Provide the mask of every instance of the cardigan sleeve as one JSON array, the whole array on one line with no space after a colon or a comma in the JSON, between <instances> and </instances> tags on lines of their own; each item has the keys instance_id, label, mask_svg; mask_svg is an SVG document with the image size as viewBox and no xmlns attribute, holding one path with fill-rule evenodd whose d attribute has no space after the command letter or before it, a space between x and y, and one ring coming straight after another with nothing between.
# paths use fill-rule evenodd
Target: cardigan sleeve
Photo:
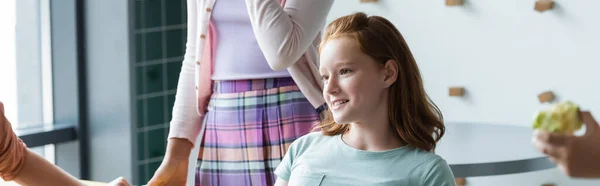
<instances>
[{"instance_id":1,"label":"cardigan sleeve","mask_svg":"<svg viewBox=\"0 0 600 186\"><path fill-rule=\"evenodd\" d=\"M202 126L200 123L203 118L203 113L197 113L197 96L195 90L195 66L197 30L197 19L196 0L187 0L187 39L185 52L177 87L174 106L173 105L172 119L170 122L169 138L181 138L189 140L193 145L200 132Z\"/></svg>"},{"instance_id":2,"label":"cardigan sleeve","mask_svg":"<svg viewBox=\"0 0 600 186\"><path fill-rule=\"evenodd\" d=\"M333 0L287 0L283 8L279 5L277 0L246 0L246 3L250 19L257 42L265 57L270 67L274 70L282 70L294 64L306 52L325 25L326 19L333 4Z\"/></svg>"}]
</instances>

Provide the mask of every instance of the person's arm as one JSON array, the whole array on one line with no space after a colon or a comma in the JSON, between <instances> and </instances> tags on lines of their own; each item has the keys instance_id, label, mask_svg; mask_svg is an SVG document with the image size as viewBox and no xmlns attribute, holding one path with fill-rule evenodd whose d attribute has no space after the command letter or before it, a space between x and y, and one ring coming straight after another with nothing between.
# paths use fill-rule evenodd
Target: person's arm
<instances>
[{"instance_id":1,"label":"person's arm","mask_svg":"<svg viewBox=\"0 0 600 186\"><path fill-rule=\"evenodd\" d=\"M50 186L77 186L84 185L76 179L38 155L28 150L26 146L21 141L14 133L10 121L5 117L4 106L0 101L0 141L0 148L2 149L0 152L0 175L8 181L13 181L21 185L40 185L42 184Z\"/></svg>"},{"instance_id":2,"label":"person's arm","mask_svg":"<svg viewBox=\"0 0 600 186\"><path fill-rule=\"evenodd\" d=\"M197 19L196 0L187 0L187 37L186 48L177 87L176 96L173 108L173 115L170 124L170 128L165 158L165 162L182 161L187 161L197 137L200 133L201 127L202 116L198 114L197 109L195 86L196 65L195 61L197 32Z\"/></svg>"},{"instance_id":3,"label":"person's arm","mask_svg":"<svg viewBox=\"0 0 600 186\"><path fill-rule=\"evenodd\" d=\"M188 164L189 160L188 160L191 150L193 147L189 141L185 139L173 138L174 139L169 139L169 143L167 147L167 152L162 162L147 185L150 186L179 185L185 185L187 181Z\"/></svg>"},{"instance_id":4,"label":"person's arm","mask_svg":"<svg viewBox=\"0 0 600 186\"><path fill-rule=\"evenodd\" d=\"M25 157L25 163L21 171L14 180L17 183L24 186L32 185L41 185L41 184L49 186L83 186L84 184L80 182L76 179L70 175L54 165L50 163L43 158L36 154L28 150Z\"/></svg>"},{"instance_id":5,"label":"person's arm","mask_svg":"<svg viewBox=\"0 0 600 186\"><path fill-rule=\"evenodd\" d=\"M25 186L34 186L38 185L53 186L84 186L85 184L80 181L58 167L45 160L44 158L38 155L33 152L28 150L26 154L26 158L25 163L21 171L14 180L14 182L20 185ZM120 177L110 182L107 186L128 186L130 185L124 178Z\"/></svg>"},{"instance_id":6,"label":"person's arm","mask_svg":"<svg viewBox=\"0 0 600 186\"><path fill-rule=\"evenodd\" d=\"M49 162L42 157L27 149L26 145L22 143L20 139L15 134L11 126L10 121L5 117L4 106L2 102L0 102L0 136L2 136L0 143L0 148L4 149L0 154L0 175L8 181L13 181L20 185L25 186L45 185L50 186L83 186L84 184L57 166ZM109 184L111 186L127 186L129 185L126 180L122 178L118 178Z\"/></svg>"},{"instance_id":7,"label":"person's arm","mask_svg":"<svg viewBox=\"0 0 600 186\"><path fill-rule=\"evenodd\" d=\"M186 48L177 87L176 96L173 108L173 115L170 124L166 153L164 158L161 164L148 183L150 186L158 185L185 184L187 177L188 159L202 126L203 115L199 115L197 111L197 97L195 84L196 70L196 54L197 24L198 14L197 9L196 0L187 0L187 37Z\"/></svg>"},{"instance_id":8,"label":"person's arm","mask_svg":"<svg viewBox=\"0 0 600 186\"><path fill-rule=\"evenodd\" d=\"M333 0L288 0L283 8L279 5L277 0L246 0L247 7L249 15L258 44L264 55L270 67L274 70L279 70L287 68L296 62L307 50L322 29L324 28L327 16L333 4Z\"/></svg>"},{"instance_id":9,"label":"person's arm","mask_svg":"<svg viewBox=\"0 0 600 186\"><path fill-rule=\"evenodd\" d=\"M195 63L196 53L197 25L196 21L197 19L196 0L187 0L187 37L186 48L179 77L173 109L172 118L170 122L170 127L168 145L170 146L183 147L186 140L193 145L200 132L201 128L200 122L203 116L199 115L197 111L197 103L195 78L196 76L196 61ZM167 148L167 150L172 149L176 149L174 148Z\"/></svg>"},{"instance_id":10,"label":"person's arm","mask_svg":"<svg viewBox=\"0 0 600 186\"><path fill-rule=\"evenodd\" d=\"M426 186L456 186L456 184L454 176L452 171L449 166L445 160L440 158L435 161L432 165L425 177L421 185Z\"/></svg>"}]
</instances>

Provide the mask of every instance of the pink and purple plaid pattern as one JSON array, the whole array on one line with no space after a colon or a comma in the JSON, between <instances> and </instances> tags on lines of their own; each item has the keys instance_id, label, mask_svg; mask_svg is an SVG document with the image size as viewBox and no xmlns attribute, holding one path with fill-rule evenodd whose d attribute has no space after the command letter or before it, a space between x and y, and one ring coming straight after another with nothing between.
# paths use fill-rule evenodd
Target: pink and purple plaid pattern
<instances>
[{"instance_id":1,"label":"pink and purple plaid pattern","mask_svg":"<svg viewBox=\"0 0 600 186\"><path fill-rule=\"evenodd\" d=\"M196 185L209 186L225 185L244 186L248 185L269 186L274 185L276 178L273 172L279 164L291 143L297 138L310 132L318 118L317 112L300 91L291 78L275 78L271 79L223 81L216 81L213 86L214 90L205 119L206 126L201 144L196 169Z\"/></svg>"}]
</instances>

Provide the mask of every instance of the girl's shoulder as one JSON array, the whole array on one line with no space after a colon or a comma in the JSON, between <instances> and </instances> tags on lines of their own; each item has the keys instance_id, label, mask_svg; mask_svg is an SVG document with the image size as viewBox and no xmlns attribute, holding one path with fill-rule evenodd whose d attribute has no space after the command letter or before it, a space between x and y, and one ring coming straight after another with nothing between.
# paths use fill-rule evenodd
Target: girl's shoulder
<instances>
[{"instance_id":1,"label":"girl's shoulder","mask_svg":"<svg viewBox=\"0 0 600 186\"><path fill-rule=\"evenodd\" d=\"M317 148L332 141L333 140L335 140L335 135L333 136L324 135L323 133L319 131L320 132L311 132L293 141L290 146L290 151L303 152L309 149L310 148Z\"/></svg>"}]
</instances>

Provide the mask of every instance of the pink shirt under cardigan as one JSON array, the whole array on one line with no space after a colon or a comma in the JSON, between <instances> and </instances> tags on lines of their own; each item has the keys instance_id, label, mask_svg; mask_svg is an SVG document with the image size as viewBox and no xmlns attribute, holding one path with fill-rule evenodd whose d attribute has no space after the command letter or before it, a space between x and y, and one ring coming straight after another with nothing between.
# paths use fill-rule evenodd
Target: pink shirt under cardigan
<instances>
[{"instance_id":1,"label":"pink shirt under cardigan","mask_svg":"<svg viewBox=\"0 0 600 186\"><path fill-rule=\"evenodd\" d=\"M320 34L325 25L327 15L333 4L333 0L286 0L245 0L249 15L257 41L270 67L274 70L287 69L301 91L312 105L317 108L325 103L322 94L323 87L318 69L318 59L317 46L320 40ZM173 109L173 117L170 123L169 138L184 138L194 144L203 126L203 120L212 91L213 50L217 44L214 26L211 22L211 13L216 0L187 0L187 38L186 49L178 84L176 98Z\"/></svg>"}]
</instances>

